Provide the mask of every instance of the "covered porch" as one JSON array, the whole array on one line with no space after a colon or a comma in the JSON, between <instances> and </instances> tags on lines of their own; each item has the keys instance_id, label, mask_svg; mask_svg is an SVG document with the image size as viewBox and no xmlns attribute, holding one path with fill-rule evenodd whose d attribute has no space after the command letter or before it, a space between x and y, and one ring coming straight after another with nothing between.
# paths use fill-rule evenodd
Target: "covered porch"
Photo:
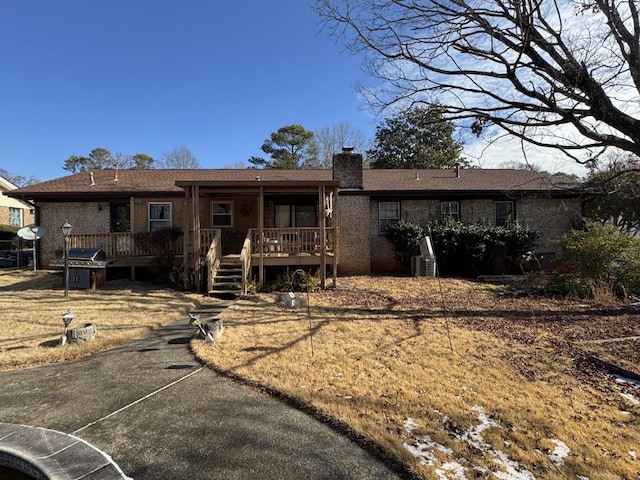
<instances>
[{"instance_id":1,"label":"covered porch","mask_svg":"<svg viewBox=\"0 0 640 480\"><path fill-rule=\"evenodd\" d=\"M264 181L257 175L253 181L196 182L176 182L185 192L185 209L187 213L182 246L186 279L192 275L197 286L201 281L201 263L206 265L207 284L209 291L213 290L220 269L226 260L235 258L241 273L241 292L246 292L248 282L255 278L259 284L265 284L268 268L289 267L316 268L319 273L321 286L325 288L327 278L333 278L335 284L337 273L338 224L335 206L338 194L338 182L331 180L317 181ZM211 241L202 232L214 231Z\"/></svg>"}]
</instances>

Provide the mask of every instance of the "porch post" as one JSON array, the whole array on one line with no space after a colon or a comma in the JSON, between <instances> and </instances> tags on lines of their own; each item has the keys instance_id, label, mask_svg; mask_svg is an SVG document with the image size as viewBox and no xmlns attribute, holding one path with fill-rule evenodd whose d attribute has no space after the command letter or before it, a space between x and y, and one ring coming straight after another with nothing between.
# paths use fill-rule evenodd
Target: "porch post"
<instances>
[{"instance_id":1,"label":"porch post","mask_svg":"<svg viewBox=\"0 0 640 480\"><path fill-rule=\"evenodd\" d=\"M331 226L333 229L334 240L333 255L334 255L333 260L332 275L333 273L333 288L337 287L337 273L339 254L339 221L338 217L339 213L338 202L338 196L339 188L334 188L333 211Z\"/></svg>"},{"instance_id":2,"label":"porch post","mask_svg":"<svg viewBox=\"0 0 640 480\"><path fill-rule=\"evenodd\" d=\"M195 283L196 291L199 291L201 282L200 267L200 251L201 247L200 230L200 218L199 185L194 185L192 193L193 198L192 209L194 226L193 257L193 262Z\"/></svg>"},{"instance_id":3,"label":"porch post","mask_svg":"<svg viewBox=\"0 0 640 480\"><path fill-rule=\"evenodd\" d=\"M325 209L326 189L324 185L319 188L319 201L321 222L320 223L321 251L320 249L321 279L321 288L326 289L326 268L327 264L326 259L326 216Z\"/></svg>"},{"instance_id":4,"label":"porch post","mask_svg":"<svg viewBox=\"0 0 640 480\"><path fill-rule=\"evenodd\" d=\"M189 238L191 227L190 204L190 188L193 187L185 186L185 224L183 227L183 271L184 287L188 289L189 269Z\"/></svg>"},{"instance_id":5,"label":"porch post","mask_svg":"<svg viewBox=\"0 0 640 480\"><path fill-rule=\"evenodd\" d=\"M264 187L260 186L259 191L258 219L258 230L259 256L259 284L264 285L265 276L264 265L264 248L263 244L264 234Z\"/></svg>"},{"instance_id":6,"label":"porch post","mask_svg":"<svg viewBox=\"0 0 640 480\"><path fill-rule=\"evenodd\" d=\"M130 215L129 238L129 255L135 255L135 248L134 233L138 230L136 229L135 206L135 197L131 196L129 200ZM130 266L130 272L132 281L135 281L135 266Z\"/></svg>"}]
</instances>

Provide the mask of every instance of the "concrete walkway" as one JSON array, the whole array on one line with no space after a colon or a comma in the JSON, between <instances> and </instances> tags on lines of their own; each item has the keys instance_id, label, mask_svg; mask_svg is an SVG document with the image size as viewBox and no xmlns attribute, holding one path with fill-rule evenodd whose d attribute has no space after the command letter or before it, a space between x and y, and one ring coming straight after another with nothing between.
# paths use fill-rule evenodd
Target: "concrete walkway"
<instances>
[{"instance_id":1,"label":"concrete walkway","mask_svg":"<svg viewBox=\"0 0 640 480\"><path fill-rule=\"evenodd\" d=\"M53 479L107 479L131 477L136 480L291 479L397 479L402 478L355 444L308 416L274 399L223 378L197 362L190 352L188 343L193 330L185 317L175 323L155 331L141 339L93 356L83 361L22 370L0 372L0 455L15 451L17 435L33 451L36 442L45 451L34 455L48 458L56 473L46 472ZM60 432L88 447L82 451L59 448ZM106 459L103 467L93 465L82 472L65 473L70 469L99 459L96 451ZM21 425L39 428L25 430Z\"/></svg>"}]
</instances>

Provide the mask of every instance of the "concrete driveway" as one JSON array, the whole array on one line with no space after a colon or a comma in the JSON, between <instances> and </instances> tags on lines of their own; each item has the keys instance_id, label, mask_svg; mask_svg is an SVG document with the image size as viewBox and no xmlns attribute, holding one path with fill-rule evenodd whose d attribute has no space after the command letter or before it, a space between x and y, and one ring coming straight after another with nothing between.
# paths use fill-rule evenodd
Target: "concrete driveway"
<instances>
[{"instance_id":1,"label":"concrete driveway","mask_svg":"<svg viewBox=\"0 0 640 480\"><path fill-rule=\"evenodd\" d=\"M221 377L196 361L190 352L188 342L193 331L185 317L173 324L153 332L141 339L93 356L83 361L22 370L0 372L0 417L5 433L0 427L0 452L12 451L17 437L22 436L28 450L39 444L45 452L30 453L44 457L58 469L55 478L117 479L115 472L139 480L190 479L194 480L231 479L398 479L403 477L349 440L309 416L270 397ZM68 475L66 463L77 465L88 462L81 451L71 456L69 450L55 447L55 438L81 439L84 446L102 453L112 463L103 467L87 467L87 473ZM18 425L38 427L31 441L28 428L17 433L5 434ZM54 456L58 449L67 455Z\"/></svg>"}]
</instances>

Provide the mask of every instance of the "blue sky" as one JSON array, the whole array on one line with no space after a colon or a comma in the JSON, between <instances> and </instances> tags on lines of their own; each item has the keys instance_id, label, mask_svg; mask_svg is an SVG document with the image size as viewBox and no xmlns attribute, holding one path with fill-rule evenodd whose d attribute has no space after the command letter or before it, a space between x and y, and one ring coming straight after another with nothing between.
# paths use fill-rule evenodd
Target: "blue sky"
<instances>
[{"instance_id":1,"label":"blue sky","mask_svg":"<svg viewBox=\"0 0 640 480\"><path fill-rule=\"evenodd\" d=\"M283 0L238 2L206 0L0 0L0 167L11 174L47 180L69 174L61 168L69 155L85 155L98 146L123 154L147 153L158 160L163 153L183 146L191 150L203 168L224 168L263 154L260 147L270 134L285 125L300 124L313 132L345 122L371 140L381 119L374 116L357 93L356 84L377 88L377 84L362 72L362 58L346 53L342 44L336 43L321 29L320 20L312 10L313 0ZM512 139L489 146L478 140L466 145L465 156L477 165L488 169L506 161L525 161L520 144ZM559 161L556 151L536 152L530 148L528 159L549 170L582 173L575 163Z\"/></svg>"},{"instance_id":2,"label":"blue sky","mask_svg":"<svg viewBox=\"0 0 640 480\"><path fill-rule=\"evenodd\" d=\"M204 168L219 168L248 160L251 155L264 155L259 146L279 127L299 123L312 132L344 121L373 139L378 119L365 109L354 85L366 81L359 58L347 53L324 33L309 1L285 0L238 2L217 2L209 0L111 0L102 2L82 0L1 0L0 5L0 55L3 73L0 77L0 166L14 175L33 176L45 180L69 174L61 168L69 155L87 155L93 148L102 147L125 154L146 153L155 158L177 147L188 147Z\"/></svg>"}]
</instances>

